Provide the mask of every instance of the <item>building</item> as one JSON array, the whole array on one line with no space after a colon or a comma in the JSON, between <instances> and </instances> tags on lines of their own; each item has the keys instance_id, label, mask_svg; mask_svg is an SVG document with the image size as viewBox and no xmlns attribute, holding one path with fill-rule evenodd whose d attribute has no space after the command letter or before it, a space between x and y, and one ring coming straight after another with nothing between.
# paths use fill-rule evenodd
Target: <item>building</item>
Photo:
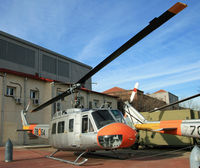
<instances>
[{"instance_id":1,"label":"building","mask_svg":"<svg viewBox=\"0 0 200 168\"><path fill-rule=\"evenodd\" d=\"M152 94L149 94L149 96L159 99L167 103L168 104L174 103L174 102L178 101L178 96L175 95L171 93L164 90L160 90Z\"/></svg>"},{"instance_id":2,"label":"building","mask_svg":"<svg viewBox=\"0 0 200 168\"><path fill-rule=\"evenodd\" d=\"M15 145L49 143L43 139L38 138L37 140L31 139L23 132L17 132L16 130L22 128L20 113L21 110L26 108L30 101L30 109L33 109L42 103L63 92L70 87L70 84L78 81L86 73L91 70L90 66L84 64L64 56L39 46L0 31L0 146L5 144L5 143L9 137ZM116 97L92 91L91 82L90 78L86 83L84 89L80 89L77 93L71 95L51 105L36 113L27 113L27 120L31 123L35 123L48 124L53 114L57 111L67 108L74 107L74 99L80 99L82 107L89 108L97 108L107 101L113 108L117 108L117 102Z\"/></svg>"},{"instance_id":3,"label":"building","mask_svg":"<svg viewBox=\"0 0 200 168\"><path fill-rule=\"evenodd\" d=\"M19 72L25 72L28 74L41 78L46 78L67 83L74 83L78 81L81 77L93 68L89 66L69 58L62 55L49 50L42 47L21 39L0 31L0 64L1 62L0 69L6 69L11 70ZM89 79L85 85L86 88L91 89L91 79Z\"/></svg>"},{"instance_id":4,"label":"building","mask_svg":"<svg viewBox=\"0 0 200 168\"><path fill-rule=\"evenodd\" d=\"M170 104L175 102L178 101L178 96L175 95L171 93L164 90L160 90L152 94L149 94L150 97L153 97L163 101L167 103L165 104ZM175 109L179 108L179 105L178 104L173 106L172 105L171 109Z\"/></svg>"},{"instance_id":5,"label":"building","mask_svg":"<svg viewBox=\"0 0 200 168\"><path fill-rule=\"evenodd\" d=\"M152 110L161 106L165 105L167 104L163 101L153 97L148 96L150 95L145 95L144 92L138 89L133 102L132 103L133 107L137 109L138 111L143 112ZM122 112L123 110L123 102L131 100L130 99L130 97L133 91L134 90L126 90L118 87L114 87L112 88L107 90L102 93L114 96L117 96L118 98L118 110L119 108Z\"/></svg>"}]
</instances>

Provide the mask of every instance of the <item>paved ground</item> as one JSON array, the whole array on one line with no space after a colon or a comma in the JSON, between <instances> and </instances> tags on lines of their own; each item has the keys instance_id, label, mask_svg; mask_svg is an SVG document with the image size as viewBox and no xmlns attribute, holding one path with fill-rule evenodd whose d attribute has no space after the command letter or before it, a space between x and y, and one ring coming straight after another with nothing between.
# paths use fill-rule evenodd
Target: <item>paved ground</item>
<instances>
[{"instance_id":1,"label":"paved ground","mask_svg":"<svg viewBox=\"0 0 200 168\"><path fill-rule=\"evenodd\" d=\"M189 158L190 152L189 150L159 149L151 149L129 150L121 150L116 153L122 159L117 159L115 153L102 151L95 154L87 154L83 156L89 159L85 164L81 167L101 168L102 167L109 168L113 167L118 168L122 167L131 168L167 168L174 167L189 168ZM5 163L4 160L4 149L2 146L0 149L0 168L36 168L34 167L41 168L66 168L71 167L75 168L80 166L75 166L65 163L50 159L44 157L48 155L55 150L51 148L23 149L25 148L14 148L13 162ZM61 158L71 160L75 160L76 156L71 152L59 152L54 156Z\"/></svg>"}]
</instances>

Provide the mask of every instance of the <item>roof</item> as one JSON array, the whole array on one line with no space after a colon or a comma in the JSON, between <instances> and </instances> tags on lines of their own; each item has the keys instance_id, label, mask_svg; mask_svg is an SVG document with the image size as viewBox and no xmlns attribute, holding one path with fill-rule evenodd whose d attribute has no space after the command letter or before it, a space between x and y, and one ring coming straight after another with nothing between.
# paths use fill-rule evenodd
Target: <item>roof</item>
<instances>
[{"instance_id":1,"label":"roof","mask_svg":"<svg viewBox=\"0 0 200 168\"><path fill-rule=\"evenodd\" d=\"M0 68L0 72L11 74L23 77L25 77L33 79L40 80L48 82L53 82L54 80L42 77L39 77L38 74L33 75L25 73L19 72L16 71L3 68Z\"/></svg>"},{"instance_id":2,"label":"roof","mask_svg":"<svg viewBox=\"0 0 200 168\"><path fill-rule=\"evenodd\" d=\"M160 89L162 90L160 90L156 92L154 92L154 94L158 93L167 92L167 91Z\"/></svg>"},{"instance_id":3,"label":"roof","mask_svg":"<svg viewBox=\"0 0 200 168\"><path fill-rule=\"evenodd\" d=\"M90 90L86 88L82 88L80 89L89 93L92 92L90 93L94 93L107 96L115 98L117 98L117 96L112 95L108 95L108 94L94 91Z\"/></svg>"},{"instance_id":4,"label":"roof","mask_svg":"<svg viewBox=\"0 0 200 168\"><path fill-rule=\"evenodd\" d=\"M106 93L104 94L108 93L117 92L126 91L126 90L118 87L114 87L112 88L107 90L102 93Z\"/></svg>"},{"instance_id":5,"label":"roof","mask_svg":"<svg viewBox=\"0 0 200 168\"><path fill-rule=\"evenodd\" d=\"M7 69L1 68L0 67L0 72L11 74L23 77L25 77L37 80L41 80L47 82L58 82L68 85L70 85L70 83L65 83L58 81L46 78L40 77L36 74L37 75L33 75L25 73L15 71ZM103 93L90 90L86 88L81 88L81 90L92 93L100 94L101 95L105 95L110 97L117 98L117 96L109 95Z\"/></svg>"}]
</instances>

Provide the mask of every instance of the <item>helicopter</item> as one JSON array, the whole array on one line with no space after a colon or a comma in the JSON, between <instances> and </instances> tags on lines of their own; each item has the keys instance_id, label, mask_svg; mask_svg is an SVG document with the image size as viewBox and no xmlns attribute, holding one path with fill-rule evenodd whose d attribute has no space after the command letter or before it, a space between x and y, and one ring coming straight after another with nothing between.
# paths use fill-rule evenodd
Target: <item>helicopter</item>
<instances>
[{"instance_id":1,"label":"helicopter","mask_svg":"<svg viewBox=\"0 0 200 168\"><path fill-rule=\"evenodd\" d=\"M70 109L63 110L55 113L51 120L49 125L35 124L28 124L26 118L26 114L28 110L28 106L26 109L21 111L21 115L23 128L22 131L26 131L30 134L43 138L49 139L49 144L57 150L48 156L46 157L60 161L61 161L75 165L80 165L84 164L88 160L85 158L81 161L78 160L82 157L81 156L90 151L103 150L112 150L131 147L136 141L137 131L131 127L127 125L125 121L118 110L113 111L107 108L93 109L74 108ZM35 112L42 109L51 104L69 95L73 94L77 90L84 87L84 83L95 74L112 61L120 55L145 37L170 19L185 8L188 5L178 2L170 8L157 18L155 18L143 29L125 43L95 67L86 74L68 89L64 92L51 99L31 111ZM73 151L80 151L81 153L75 161L64 160L59 158L54 157L54 154L60 151L66 151L64 150ZM118 119L121 118L121 121Z\"/></svg>"},{"instance_id":2,"label":"helicopter","mask_svg":"<svg viewBox=\"0 0 200 168\"><path fill-rule=\"evenodd\" d=\"M148 131L161 133L165 134L169 134L183 136L195 138L200 138L200 120L198 119L184 120L176 120L156 121L150 121L146 120L142 114L140 113L130 104L133 101L135 94L137 93L138 83L136 83L131 96L130 99L130 103L128 101L127 100L124 104L125 115L132 121L129 121L129 125L133 125L133 127L137 130L144 130ZM183 102L197 97L200 96L200 93L194 95L175 102L167 105L165 105L150 111L150 113L158 111L163 109Z\"/></svg>"}]
</instances>

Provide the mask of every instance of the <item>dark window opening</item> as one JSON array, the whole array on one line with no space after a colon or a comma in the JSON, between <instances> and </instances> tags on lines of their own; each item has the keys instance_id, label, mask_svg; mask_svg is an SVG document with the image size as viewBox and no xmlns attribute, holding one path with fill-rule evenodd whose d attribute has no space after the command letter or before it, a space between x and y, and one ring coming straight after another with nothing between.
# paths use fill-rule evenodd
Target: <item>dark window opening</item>
<instances>
[{"instance_id":1,"label":"dark window opening","mask_svg":"<svg viewBox=\"0 0 200 168\"><path fill-rule=\"evenodd\" d=\"M64 126L65 122L63 121L59 122L58 123L58 133L64 133Z\"/></svg>"},{"instance_id":2,"label":"dark window opening","mask_svg":"<svg viewBox=\"0 0 200 168\"><path fill-rule=\"evenodd\" d=\"M61 76L65 77L69 77L69 63L58 60L58 75Z\"/></svg>"},{"instance_id":3,"label":"dark window opening","mask_svg":"<svg viewBox=\"0 0 200 168\"><path fill-rule=\"evenodd\" d=\"M56 70L57 68L56 63L56 59L52 57L45 55L43 55L42 58L42 70L49 73L56 74Z\"/></svg>"},{"instance_id":4,"label":"dark window opening","mask_svg":"<svg viewBox=\"0 0 200 168\"><path fill-rule=\"evenodd\" d=\"M56 134L56 123L53 123L52 128L52 134Z\"/></svg>"},{"instance_id":5,"label":"dark window opening","mask_svg":"<svg viewBox=\"0 0 200 168\"><path fill-rule=\"evenodd\" d=\"M21 46L12 42L10 42L0 39L0 59L2 59L11 62L15 63L29 67L34 68L35 66L35 51L26 47Z\"/></svg>"},{"instance_id":6,"label":"dark window opening","mask_svg":"<svg viewBox=\"0 0 200 168\"><path fill-rule=\"evenodd\" d=\"M94 129L90 120L87 115L84 115L82 119L82 133L94 132Z\"/></svg>"},{"instance_id":7,"label":"dark window opening","mask_svg":"<svg viewBox=\"0 0 200 168\"><path fill-rule=\"evenodd\" d=\"M69 122L69 132L73 132L74 123L74 119L70 119Z\"/></svg>"},{"instance_id":8,"label":"dark window opening","mask_svg":"<svg viewBox=\"0 0 200 168\"><path fill-rule=\"evenodd\" d=\"M16 88L14 87L7 86L7 88L6 95L9 96L15 96L15 92Z\"/></svg>"},{"instance_id":9,"label":"dark window opening","mask_svg":"<svg viewBox=\"0 0 200 168\"><path fill-rule=\"evenodd\" d=\"M87 133L88 131L88 117L86 114L84 117L83 115L82 122L82 133Z\"/></svg>"}]
</instances>

